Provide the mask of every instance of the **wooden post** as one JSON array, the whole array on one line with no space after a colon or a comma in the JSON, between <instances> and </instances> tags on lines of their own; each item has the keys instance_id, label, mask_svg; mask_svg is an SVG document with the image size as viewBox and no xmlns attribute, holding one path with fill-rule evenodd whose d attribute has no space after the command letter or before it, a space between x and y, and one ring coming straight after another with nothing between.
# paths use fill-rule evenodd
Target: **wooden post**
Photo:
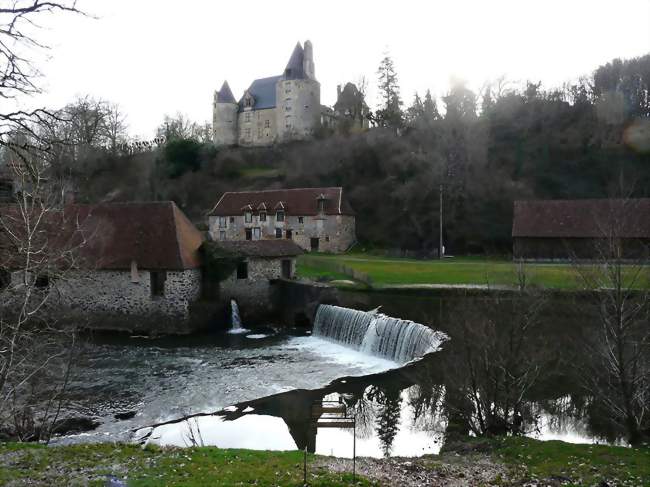
<instances>
[{"instance_id":1,"label":"wooden post","mask_svg":"<svg viewBox=\"0 0 650 487\"><path fill-rule=\"evenodd\" d=\"M441 183L439 187L439 259L442 259L444 254L443 247L443 184Z\"/></svg>"},{"instance_id":2,"label":"wooden post","mask_svg":"<svg viewBox=\"0 0 650 487\"><path fill-rule=\"evenodd\" d=\"M356 411L355 409L355 414L353 420L353 483L356 483Z\"/></svg>"},{"instance_id":3,"label":"wooden post","mask_svg":"<svg viewBox=\"0 0 650 487\"><path fill-rule=\"evenodd\" d=\"M303 484L305 486L307 486L307 446L305 446L304 451L304 462L303 475L304 479Z\"/></svg>"}]
</instances>

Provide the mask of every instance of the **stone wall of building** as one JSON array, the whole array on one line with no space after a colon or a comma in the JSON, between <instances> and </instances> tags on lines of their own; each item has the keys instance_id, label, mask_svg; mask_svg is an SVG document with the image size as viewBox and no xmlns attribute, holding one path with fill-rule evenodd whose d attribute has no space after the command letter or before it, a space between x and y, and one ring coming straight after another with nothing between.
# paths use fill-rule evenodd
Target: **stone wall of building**
<instances>
[{"instance_id":1,"label":"stone wall of building","mask_svg":"<svg viewBox=\"0 0 650 487\"><path fill-rule=\"evenodd\" d=\"M318 81L310 79L295 79L293 80L280 80L276 86L276 119L278 139L282 141L298 139L302 139L311 136L320 119L320 85Z\"/></svg>"},{"instance_id":2,"label":"stone wall of building","mask_svg":"<svg viewBox=\"0 0 650 487\"><path fill-rule=\"evenodd\" d=\"M226 303L233 299L237 301L243 321L259 321L270 318L275 311L272 296L273 281L282 278L282 260L291 260L291 278L295 274L296 259L292 257L278 258L252 258L245 259L248 264L248 278L238 280L236 271L220 283L219 292L220 301Z\"/></svg>"},{"instance_id":3,"label":"stone wall of building","mask_svg":"<svg viewBox=\"0 0 650 487\"><path fill-rule=\"evenodd\" d=\"M336 253L345 252L356 240L355 217L347 215L299 216L286 215L284 221L277 221L275 211L267 212L265 221L262 221L258 212L252 214L251 222L247 223L243 215L222 218L214 216L209 216L209 229L212 240L245 240L247 227L252 230L259 227L260 239L276 239L278 234L283 238L287 238L287 231L292 239L305 250L311 250L311 238L318 238L318 251Z\"/></svg>"},{"instance_id":4,"label":"stone wall of building","mask_svg":"<svg viewBox=\"0 0 650 487\"><path fill-rule=\"evenodd\" d=\"M67 272L65 279L50 282L50 295L47 302L48 313L65 314L81 319L79 325L97 328L137 331L152 333L188 333L196 326L190 324L190 305L200 298L202 277L200 269L179 271L167 271L163 296L153 296L151 286L151 273L146 270L138 270L136 283L130 271L94 270L78 270ZM20 288L19 273L13 273L11 285Z\"/></svg>"},{"instance_id":5,"label":"stone wall of building","mask_svg":"<svg viewBox=\"0 0 650 487\"><path fill-rule=\"evenodd\" d=\"M270 145L276 141L277 135L277 124L276 109L272 108L271 109L255 110L249 110L238 113L238 140L240 145L247 146L263 146Z\"/></svg>"}]
</instances>

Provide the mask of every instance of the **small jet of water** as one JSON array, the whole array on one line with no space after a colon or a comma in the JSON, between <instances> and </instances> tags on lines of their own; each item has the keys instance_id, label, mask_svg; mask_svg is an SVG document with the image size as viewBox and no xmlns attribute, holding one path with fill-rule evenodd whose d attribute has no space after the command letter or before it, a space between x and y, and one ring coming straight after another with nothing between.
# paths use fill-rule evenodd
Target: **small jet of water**
<instances>
[{"instance_id":1,"label":"small jet of water","mask_svg":"<svg viewBox=\"0 0 650 487\"><path fill-rule=\"evenodd\" d=\"M367 313L372 314L378 314L382 306L381 305L377 307L367 312Z\"/></svg>"},{"instance_id":2,"label":"small jet of water","mask_svg":"<svg viewBox=\"0 0 650 487\"><path fill-rule=\"evenodd\" d=\"M230 334L241 334L250 332L250 330L243 328L242 323L239 312L239 309L237 303L234 299L231 299L231 316L232 328L227 332Z\"/></svg>"}]
</instances>

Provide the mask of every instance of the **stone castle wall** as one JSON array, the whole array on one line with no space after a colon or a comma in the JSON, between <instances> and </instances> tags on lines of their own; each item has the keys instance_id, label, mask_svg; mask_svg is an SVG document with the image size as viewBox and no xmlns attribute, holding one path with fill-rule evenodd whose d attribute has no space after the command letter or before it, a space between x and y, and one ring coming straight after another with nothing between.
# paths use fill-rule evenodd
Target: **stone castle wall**
<instances>
[{"instance_id":1,"label":"stone castle wall","mask_svg":"<svg viewBox=\"0 0 650 487\"><path fill-rule=\"evenodd\" d=\"M233 145L237 143L238 125L238 105L233 103L215 103L213 107L213 142L217 145Z\"/></svg>"},{"instance_id":2,"label":"stone castle wall","mask_svg":"<svg viewBox=\"0 0 650 487\"><path fill-rule=\"evenodd\" d=\"M287 231L290 231L292 239L305 250L311 250L311 238L319 238L318 250L324 252L340 253L345 251L356 241L355 216L342 215L303 216L301 224L299 216L287 215L284 222L277 222L274 212L267 212L266 221L261 221L258 213L252 214L252 222L246 223L243 215L235 215L233 223L230 216L220 223L219 217L209 216L209 229L212 240L245 240L246 229L260 228L260 239L276 239L276 229L280 229L282 238L287 238ZM219 225L225 223L225 228Z\"/></svg>"},{"instance_id":3,"label":"stone castle wall","mask_svg":"<svg viewBox=\"0 0 650 487\"><path fill-rule=\"evenodd\" d=\"M302 79L282 80L276 84L276 122L278 130L278 139L284 141L288 140L303 139L311 136L320 119L320 85L316 80Z\"/></svg>"},{"instance_id":4,"label":"stone castle wall","mask_svg":"<svg viewBox=\"0 0 650 487\"><path fill-rule=\"evenodd\" d=\"M272 108L271 109L255 110L249 110L238 113L238 141L239 145L248 146L262 146L269 145L275 142L277 138L277 126L276 109Z\"/></svg>"}]
</instances>

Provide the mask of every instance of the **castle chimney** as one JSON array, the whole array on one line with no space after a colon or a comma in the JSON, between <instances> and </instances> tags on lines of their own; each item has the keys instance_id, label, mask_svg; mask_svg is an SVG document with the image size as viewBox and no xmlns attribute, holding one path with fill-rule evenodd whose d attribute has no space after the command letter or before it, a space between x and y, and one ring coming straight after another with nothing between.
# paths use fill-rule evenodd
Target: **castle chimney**
<instances>
[{"instance_id":1,"label":"castle chimney","mask_svg":"<svg viewBox=\"0 0 650 487\"><path fill-rule=\"evenodd\" d=\"M310 41L306 40L304 44L303 53L303 71L305 75L308 79L315 79L315 67L313 57L313 47Z\"/></svg>"}]
</instances>

